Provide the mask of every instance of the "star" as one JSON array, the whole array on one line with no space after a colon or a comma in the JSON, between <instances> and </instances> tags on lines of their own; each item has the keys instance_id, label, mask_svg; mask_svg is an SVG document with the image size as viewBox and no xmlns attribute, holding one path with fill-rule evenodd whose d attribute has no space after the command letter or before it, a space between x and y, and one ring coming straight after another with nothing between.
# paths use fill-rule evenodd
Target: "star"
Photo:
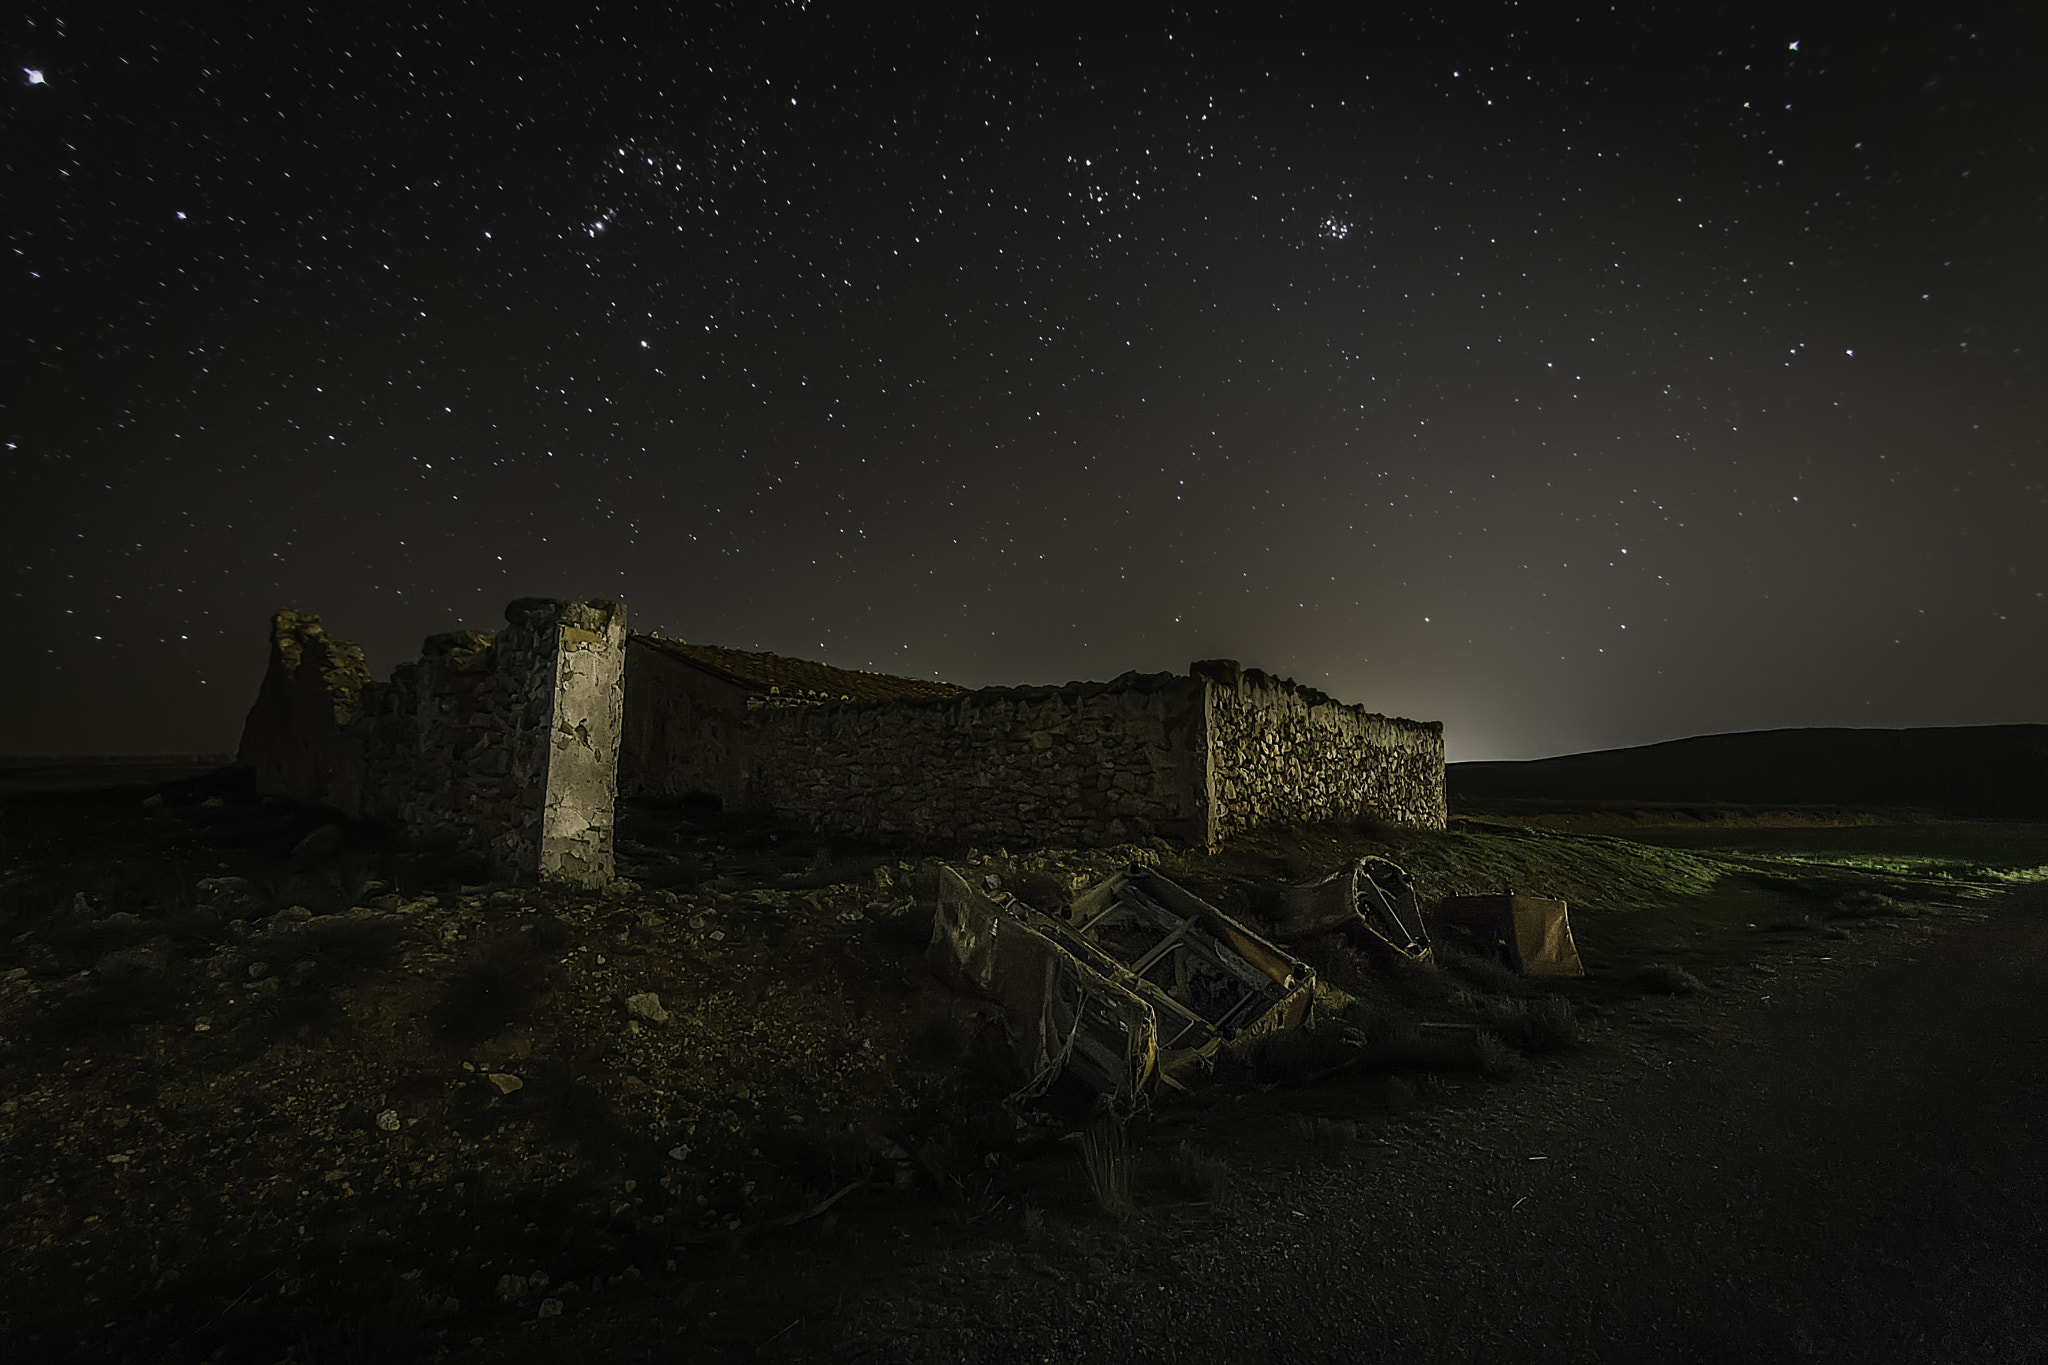
<instances>
[{"instance_id":1,"label":"star","mask_svg":"<svg viewBox=\"0 0 2048 1365\"><path fill-rule=\"evenodd\" d=\"M47 84L44 72L38 69L24 68L29 84L34 85Z\"/></svg>"}]
</instances>

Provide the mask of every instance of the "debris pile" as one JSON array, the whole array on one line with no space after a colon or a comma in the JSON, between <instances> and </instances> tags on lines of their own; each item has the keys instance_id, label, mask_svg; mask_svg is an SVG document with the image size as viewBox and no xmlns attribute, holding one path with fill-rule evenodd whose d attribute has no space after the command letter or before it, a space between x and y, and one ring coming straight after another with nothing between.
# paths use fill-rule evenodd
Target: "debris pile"
<instances>
[{"instance_id":1,"label":"debris pile","mask_svg":"<svg viewBox=\"0 0 2048 1365\"><path fill-rule=\"evenodd\" d=\"M929 960L940 979L1001 1006L1010 1043L1027 1080L1014 1100L1042 1095L1066 1071L1125 1112L1143 1100L1157 1080L1179 1088L1213 1063L1220 1050L1306 1023L1318 995L1314 970L1151 868L1133 864L1079 895L1062 918L1047 915L1010 896L979 890L949 867L941 872Z\"/></svg>"}]
</instances>

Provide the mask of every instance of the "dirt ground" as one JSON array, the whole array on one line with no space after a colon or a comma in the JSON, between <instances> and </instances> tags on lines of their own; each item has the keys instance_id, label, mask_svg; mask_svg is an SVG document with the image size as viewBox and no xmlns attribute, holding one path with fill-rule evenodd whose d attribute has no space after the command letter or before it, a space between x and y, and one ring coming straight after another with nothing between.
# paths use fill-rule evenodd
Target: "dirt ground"
<instances>
[{"instance_id":1,"label":"dirt ground","mask_svg":"<svg viewBox=\"0 0 2048 1365\"><path fill-rule=\"evenodd\" d=\"M7 795L0 807L0 1257L0 1339L25 1358L259 1361L475 1358L647 1349L682 1334L704 1355L810 1343L810 1324L916 1269L1026 1264L1055 1277L1115 1259L1119 1228L1087 1178L1072 1105L1003 1106L1014 1077L989 1008L945 993L922 965L939 858L844 844L688 807L634 807L620 824L621 881L601 896L492 883L463 860L253 794L240 774L227 771L157 785ZM1326 1028L1277 1043L1132 1125L1126 1179L1140 1216L1199 1227L1252 1155L1368 1143L1379 1125L1483 1102L1489 1090L1587 1049L1654 1044L1662 1004L1770 968L1772 956L1968 908L1976 884L1884 870L1771 866L1575 835L1472 825L1434 836L1368 827L1277 834L1202 858L1158 846L1094 850L956 850L944 860L1046 909L1128 862L1147 861L1260 929L1284 880L1329 872L1366 850L1396 857L1434 897L1516 881L1572 897L1589 978L1535 983L1446 943L1439 973L1393 972L1341 936L1294 947L1358 1002Z\"/></svg>"}]
</instances>

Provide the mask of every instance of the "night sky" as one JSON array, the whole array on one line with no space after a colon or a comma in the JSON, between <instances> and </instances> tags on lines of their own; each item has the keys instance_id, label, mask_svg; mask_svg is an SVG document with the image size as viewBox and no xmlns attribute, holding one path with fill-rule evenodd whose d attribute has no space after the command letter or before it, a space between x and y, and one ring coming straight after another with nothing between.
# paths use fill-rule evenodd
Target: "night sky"
<instances>
[{"instance_id":1,"label":"night sky","mask_svg":"<svg viewBox=\"0 0 2048 1365\"><path fill-rule=\"evenodd\" d=\"M377 5L120 8L26 3L3 18L0 546L9 569L8 753L231 750L262 673L270 611L316 610L385 674L437 630L496 626L514 596L621 597L637 629L969 684L1065 681L1229 656L1387 713L1443 721L1452 760L1530 757L1753 727L2048 722L2048 66L2035 4L1874 6L1853 26L1805 22L1799 6L1360 5L1225 12L814 4L713 6Z\"/></svg>"}]
</instances>

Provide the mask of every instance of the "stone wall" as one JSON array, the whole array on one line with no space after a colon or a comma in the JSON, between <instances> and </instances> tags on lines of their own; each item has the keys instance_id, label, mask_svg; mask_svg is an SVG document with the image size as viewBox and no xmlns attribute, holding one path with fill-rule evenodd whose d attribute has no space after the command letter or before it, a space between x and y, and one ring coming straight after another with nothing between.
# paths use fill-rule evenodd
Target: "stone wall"
<instances>
[{"instance_id":1,"label":"stone wall","mask_svg":"<svg viewBox=\"0 0 2048 1365\"><path fill-rule=\"evenodd\" d=\"M353 644L328 637L318 616L286 610L272 617L269 658L259 694L246 719L237 757L238 764L255 769L259 790L305 801L333 804L338 783L345 782L343 733L358 717L360 695L370 676L362 651Z\"/></svg>"},{"instance_id":2,"label":"stone wall","mask_svg":"<svg viewBox=\"0 0 2048 1365\"><path fill-rule=\"evenodd\" d=\"M1203 685L1208 764L1209 845L1264 825L1313 823L1366 816L1399 826L1440 829L1446 826L1443 726L1377 715L1257 670L1241 670L1234 661L1212 661L1191 666Z\"/></svg>"},{"instance_id":3,"label":"stone wall","mask_svg":"<svg viewBox=\"0 0 2048 1365\"><path fill-rule=\"evenodd\" d=\"M349 702L353 718L337 735L338 770L322 792L266 784L266 772L285 771L307 740L288 725L277 731L257 727L270 684L253 711L242 760L258 772L259 789L323 802L354 816L392 821L416 837L448 840L488 861L498 873L592 887L610 881L617 756L621 728L625 609L615 603L520 599L506 607L506 628L496 633L461 630L428 638L418 661L399 666L385 684L362 682Z\"/></svg>"},{"instance_id":4,"label":"stone wall","mask_svg":"<svg viewBox=\"0 0 2048 1365\"><path fill-rule=\"evenodd\" d=\"M626 796L677 797L708 793L728 794L737 791L738 774L734 757L734 731L747 707L747 693L741 688L677 660L656 649L629 641L626 656L625 690L630 702L626 712L619 762L620 792Z\"/></svg>"},{"instance_id":5,"label":"stone wall","mask_svg":"<svg viewBox=\"0 0 2048 1365\"><path fill-rule=\"evenodd\" d=\"M506 873L593 887L612 877L612 825L617 794L716 794L729 808L770 813L826 831L924 843L1098 847L1153 837L1202 848L1265 826L1369 817L1404 826L1441 829L1446 822L1442 726L1380 716L1226 660L1194 665L1189 676L1127 674L1111 682L986 690L941 698L752 707L650 657L629 665L623 606L526 598L508 606L504 631L439 634L384 684L369 684L359 650L324 635L317 618L282 612L272 623L272 662L245 731L241 761L257 769L260 788L397 823L417 836L451 839Z\"/></svg>"},{"instance_id":6,"label":"stone wall","mask_svg":"<svg viewBox=\"0 0 2048 1365\"><path fill-rule=\"evenodd\" d=\"M1153 835L1188 844L1203 838L1202 689L1188 676L1128 674L1114 681L1053 688L993 688L951 698L754 709L735 716L736 777L720 794L733 808L775 812L817 828L885 839L926 840L943 844L1100 846Z\"/></svg>"}]
</instances>

